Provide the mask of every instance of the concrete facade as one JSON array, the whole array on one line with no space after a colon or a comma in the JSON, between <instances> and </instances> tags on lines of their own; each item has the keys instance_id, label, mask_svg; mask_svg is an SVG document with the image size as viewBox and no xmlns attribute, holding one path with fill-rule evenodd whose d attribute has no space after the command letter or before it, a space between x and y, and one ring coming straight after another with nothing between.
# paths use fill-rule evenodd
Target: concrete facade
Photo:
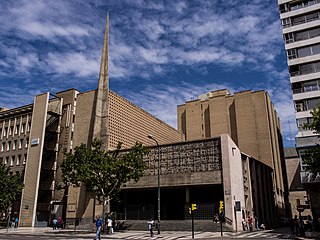
<instances>
[{"instance_id":1,"label":"concrete facade","mask_svg":"<svg viewBox=\"0 0 320 240\"><path fill-rule=\"evenodd\" d=\"M286 189L287 184L285 174L284 158L280 120L267 92L263 91L252 92L250 91L239 92L232 95L226 90L221 90L202 95L197 99L178 106L178 130L185 134L187 140L199 139L216 136L224 133L228 134L240 149L254 158L269 166L273 169L273 175L272 179L274 191L276 197L275 202L278 209L279 218L286 215L286 206L288 203L288 193Z\"/></svg>"},{"instance_id":2,"label":"concrete facade","mask_svg":"<svg viewBox=\"0 0 320 240\"><path fill-rule=\"evenodd\" d=\"M144 175L137 183L131 182L123 188L122 206L112 210L126 215L126 219L148 219L155 216L156 212L155 195L157 187L157 173L158 149L160 153L160 164L161 208L161 220L186 220L191 219L187 209L193 203L197 204L197 210L194 214L196 220L212 220L214 215L218 213L219 202L223 200L226 223L229 229L243 231L243 220L258 214L261 222L271 226L275 226L275 207L271 184L272 169L266 165L241 152L237 146L227 134L223 134L218 137L162 145L149 147L150 152L143 157L148 167ZM263 177L256 173L257 168L265 169ZM241 205L239 210L234 209L237 201Z\"/></svg>"},{"instance_id":3,"label":"concrete facade","mask_svg":"<svg viewBox=\"0 0 320 240\"><path fill-rule=\"evenodd\" d=\"M298 129L298 133L296 137L296 147L300 157L301 177L301 181L309 192L308 197L314 196L314 199L309 199L312 206L314 217L320 216L320 205L318 199L320 192L318 191L320 184L320 172L317 177L306 171L303 161L305 149L312 148L320 143L318 135L303 126L312 122L311 111L320 104L320 51L318 50L320 46L320 1L316 0L301 1L289 0L278 0L282 29L286 52L294 105L296 114L296 121Z\"/></svg>"},{"instance_id":4,"label":"concrete facade","mask_svg":"<svg viewBox=\"0 0 320 240\"><path fill-rule=\"evenodd\" d=\"M303 207L306 209L301 214L306 220L308 215L312 215L309 204L308 199L307 193L302 183L300 178L301 164L299 156L297 150L294 148L286 148L285 151L286 164L288 181L289 191L289 199L291 206L291 216L294 217L295 215L299 216L299 211L298 213L297 207Z\"/></svg>"}]
</instances>

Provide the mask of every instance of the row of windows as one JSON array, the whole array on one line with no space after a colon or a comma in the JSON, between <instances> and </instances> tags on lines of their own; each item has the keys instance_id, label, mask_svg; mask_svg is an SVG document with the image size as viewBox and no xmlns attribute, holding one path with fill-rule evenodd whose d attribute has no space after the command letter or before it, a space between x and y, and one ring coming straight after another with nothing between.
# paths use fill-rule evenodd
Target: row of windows
<instances>
[{"instance_id":1,"label":"row of windows","mask_svg":"<svg viewBox=\"0 0 320 240\"><path fill-rule=\"evenodd\" d=\"M318 61L319 62L314 62L305 64L290 66L289 69L290 75L291 77L296 76L310 74L318 72L320 72L320 62Z\"/></svg>"},{"instance_id":2,"label":"row of windows","mask_svg":"<svg viewBox=\"0 0 320 240\"><path fill-rule=\"evenodd\" d=\"M1 147L1 152L6 151L4 150L8 151L12 150L21 149L24 147L24 148L28 148L29 142L29 138L26 138L24 143L24 139L21 139L12 141L2 142Z\"/></svg>"},{"instance_id":3,"label":"row of windows","mask_svg":"<svg viewBox=\"0 0 320 240\"><path fill-rule=\"evenodd\" d=\"M284 34L284 40L286 43L290 43L300 41L309 39L320 36L320 28L318 27L316 28L310 29L296 32L292 32L290 33Z\"/></svg>"},{"instance_id":4,"label":"row of windows","mask_svg":"<svg viewBox=\"0 0 320 240\"><path fill-rule=\"evenodd\" d=\"M309 56L313 55L320 54L320 44L316 44L316 45L309 46L295 49L291 49L287 50L287 55L289 60L292 59Z\"/></svg>"},{"instance_id":5,"label":"row of windows","mask_svg":"<svg viewBox=\"0 0 320 240\"><path fill-rule=\"evenodd\" d=\"M304 0L300 1L295 1L287 3L286 3L279 5L279 9L280 13L283 13L296 10L307 7L312 6L312 5L320 3L320 0Z\"/></svg>"},{"instance_id":6,"label":"row of windows","mask_svg":"<svg viewBox=\"0 0 320 240\"><path fill-rule=\"evenodd\" d=\"M3 163L7 166L13 167L14 166L18 166L22 163L24 165L26 164L27 154L25 154L23 155L11 156L10 158L9 156L2 158L5 160L3 160L4 162Z\"/></svg>"},{"instance_id":7,"label":"row of windows","mask_svg":"<svg viewBox=\"0 0 320 240\"><path fill-rule=\"evenodd\" d=\"M320 12L318 11L314 12L312 12L304 15L296 16L282 19L282 27L284 28L298 25L313 21L318 20L320 19Z\"/></svg>"},{"instance_id":8,"label":"row of windows","mask_svg":"<svg viewBox=\"0 0 320 240\"><path fill-rule=\"evenodd\" d=\"M298 101L296 101L295 104L296 112L306 111L310 111L316 107L320 104L320 98L311 98L313 99L309 99Z\"/></svg>"},{"instance_id":9,"label":"row of windows","mask_svg":"<svg viewBox=\"0 0 320 240\"><path fill-rule=\"evenodd\" d=\"M315 80L303 82L299 82L295 83L292 84L292 89L294 94L298 93L309 92L316 91L320 90L320 79L317 79Z\"/></svg>"},{"instance_id":10,"label":"row of windows","mask_svg":"<svg viewBox=\"0 0 320 240\"><path fill-rule=\"evenodd\" d=\"M309 117L305 118L301 118L297 119L297 126L300 131L306 130L308 129L304 127L305 125L310 124L313 122L313 118Z\"/></svg>"},{"instance_id":11,"label":"row of windows","mask_svg":"<svg viewBox=\"0 0 320 240\"><path fill-rule=\"evenodd\" d=\"M23 122L20 126L19 122L18 124L14 126L6 127L4 129L0 128L0 135L2 134L3 137L12 136L10 135L16 134L14 135L22 133L30 132L31 125L30 121L28 124L24 123Z\"/></svg>"}]
</instances>

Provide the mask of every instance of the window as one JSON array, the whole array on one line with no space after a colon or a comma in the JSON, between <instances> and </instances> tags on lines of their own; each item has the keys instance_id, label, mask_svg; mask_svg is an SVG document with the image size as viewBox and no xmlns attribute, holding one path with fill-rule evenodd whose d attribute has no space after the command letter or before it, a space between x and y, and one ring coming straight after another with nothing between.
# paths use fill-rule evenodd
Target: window
<instances>
[{"instance_id":1,"label":"window","mask_svg":"<svg viewBox=\"0 0 320 240\"><path fill-rule=\"evenodd\" d=\"M18 155L17 157L17 161L16 165L19 166L21 161L21 155Z\"/></svg>"},{"instance_id":2,"label":"window","mask_svg":"<svg viewBox=\"0 0 320 240\"><path fill-rule=\"evenodd\" d=\"M31 127L31 123L29 121L27 127L27 132L30 132Z\"/></svg>"},{"instance_id":3,"label":"window","mask_svg":"<svg viewBox=\"0 0 320 240\"><path fill-rule=\"evenodd\" d=\"M15 156L11 156L10 166L14 166Z\"/></svg>"},{"instance_id":4,"label":"window","mask_svg":"<svg viewBox=\"0 0 320 240\"><path fill-rule=\"evenodd\" d=\"M288 34L284 34L284 39L286 43L290 43L294 42L294 34L292 33L286 33Z\"/></svg>"},{"instance_id":5,"label":"window","mask_svg":"<svg viewBox=\"0 0 320 240\"><path fill-rule=\"evenodd\" d=\"M28 148L29 142L29 138L26 138L25 144L25 148Z\"/></svg>"},{"instance_id":6,"label":"window","mask_svg":"<svg viewBox=\"0 0 320 240\"><path fill-rule=\"evenodd\" d=\"M304 32L300 32L296 33L294 39L295 37L295 41L299 41L304 40L311 38L309 36L309 31L302 31Z\"/></svg>"},{"instance_id":7,"label":"window","mask_svg":"<svg viewBox=\"0 0 320 240\"><path fill-rule=\"evenodd\" d=\"M5 157L5 161L4 164L7 165L8 165L9 159L9 157Z\"/></svg>"},{"instance_id":8,"label":"window","mask_svg":"<svg viewBox=\"0 0 320 240\"><path fill-rule=\"evenodd\" d=\"M27 158L27 154L24 154L23 159L23 165L27 164L26 163Z\"/></svg>"},{"instance_id":9,"label":"window","mask_svg":"<svg viewBox=\"0 0 320 240\"><path fill-rule=\"evenodd\" d=\"M318 54L320 54L320 44L318 44L313 46L312 47L312 53L313 55Z\"/></svg>"},{"instance_id":10,"label":"window","mask_svg":"<svg viewBox=\"0 0 320 240\"><path fill-rule=\"evenodd\" d=\"M6 137L8 132L8 127L5 127L4 130L3 136Z\"/></svg>"},{"instance_id":11,"label":"window","mask_svg":"<svg viewBox=\"0 0 320 240\"><path fill-rule=\"evenodd\" d=\"M23 144L23 139L19 139L19 149L21 149Z\"/></svg>"},{"instance_id":12,"label":"window","mask_svg":"<svg viewBox=\"0 0 320 240\"><path fill-rule=\"evenodd\" d=\"M13 126L10 126L9 131L9 136L12 135L13 131Z\"/></svg>"},{"instance_id":13,"label":"window","mask_svg":"<svg viewBox=\"0 0 320 240\"><path fill-rule=\"evenodd\" d=\"M14 140L13 145L13 150L15 150L17 146L17 140Z\"/></svg>"},{"instance_id":14,"label":"window","mask_svg":"<svg viewBox=\"0 0 320 240\"><path fill-rule=\"evenodd\" d=\"M307 102L307 109L310 110L314 109L316 107L320 104L320 99L318 98L314 98L312 99L308 99Z\"/></svg>"},{"instance_id":15,"label":"window","mask_svg":"<svg viewBox=\"0 0 320 240\"><path fill-rule=\"evenodd\" d=\"M284 28L287 27L291 26L291 18L284 18L286 19L282 19L282 25Z\"/></svg>"},{"instance_id":16,"label":"window","mask_svg":"<svg viewBox=\"0 0 320 240\"><path fill-rule=\"evenodd\" d=\"M303 102L296 102L295 107L296 108L296 112L299 112L304 111L304 106Z\"/></svg>"},{"instance_id":17,"label":"window","mask_svg":"<svg viewBox=\"0 0 320 240\"><path fill-rule=\"evenodd\" d=\"M289 60L292 59L297 58L297 53L296 49L291 49L287 50L287 55Z\"/></svg>"},{"instance_id":18,"label":"window","mask_svg":"<svg viewBox=\"0 0 320 240\"><path fill-rule=\"evenodd\" d=\"M300 57L304 57L309 56L313 53L311 53L311 48L309 47L306 47L298 49L298 56Z\"/></svg>"},{"instance_id":19,"label":"window","mask_svg":"<svg viewBox=\"0 0 320 240\"><path fill-rule=\"evenodd\" d=\"M19 129L20 125L18 123L15 127L15 134L18 134L19 133Z\"/></svg>"},{"instance_id":20,"label":"window","mask_svg":"<svg viewBox=\"0 0 320 240\"><path fill-rule=\"evenodd\" d=\"M1 147L1 152L3 152L5 148L5 142L2 142Z\"/></svg>"},{"instance_id":21,"label":"window","mask_svg":"<svg viewBox=\"0 0 320 240\"><path fill-rule=\"evenodd\" d=\"M317 28L309 30L309 37L312 38L319 36L320 36L320 28Z\"/></svg>"},{"instance_id":22,"label":"window","mask_svg":"<svg viewBox=\"0 0 320 240\"><path fill-rule=\"evenodd\" d=\"M21 133L24 133L26 125L26 123L23 123L21 126Z\"/></svg>"},{"instance_id":23,"label":"window","mask_svg":"<svg viewBox=\"0 0 320 240\"><path fill-rule=\"evenodd\" d=\"M8 141L7 144L7 150L8 152L11 148L11 141Z\"/></svg>"},{"instance_id":24,"label":"window","mask_svg":"<svg viewBox=\"0 0 320 240\"><path fill-rule=\"evenodd\" d=\"M310 81L303 83L303 91L306 92L316 91L319 90L319 83L316 79L315 81Z\"/></svg>"}]
</instances>

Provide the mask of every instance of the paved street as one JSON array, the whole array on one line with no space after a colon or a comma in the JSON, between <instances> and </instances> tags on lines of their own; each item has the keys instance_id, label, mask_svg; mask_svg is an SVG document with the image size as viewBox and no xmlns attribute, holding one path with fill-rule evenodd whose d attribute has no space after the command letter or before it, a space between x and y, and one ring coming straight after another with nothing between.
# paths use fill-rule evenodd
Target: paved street
<instances>
[{"instance_id":1,"label":"paved street","mask_svg":"<svg viewBox=\"0 0 320 240\"><path fill-rule=\"evenodd\" d=\"M29 240L38 239L57 239L61 240L76 239L80 240L85 239L94 239L94 233L86 231L79 231L75 232L72 230L57 230L53 231L51 228L20 228L16 229L9 229L8 233L6 233L6 229L0 229L0 239L31 239ZM293 239L294 237L287 233L287 229L278 229L274 231L272 230L261 231L245 232L238 233L228 232L223 233L223 237L221 237L220 232L195 232L195 239L264 239ZM191 232L174 232L166 231L162 232L160 236L156 234L152 238L149 236L147 231L125 231L123 232L117 232L112 235L102 235L101 239L117 239L140 240L151 240L155 239L168 240L187 240L191 239Z\"/></svg>"}]
</instances>

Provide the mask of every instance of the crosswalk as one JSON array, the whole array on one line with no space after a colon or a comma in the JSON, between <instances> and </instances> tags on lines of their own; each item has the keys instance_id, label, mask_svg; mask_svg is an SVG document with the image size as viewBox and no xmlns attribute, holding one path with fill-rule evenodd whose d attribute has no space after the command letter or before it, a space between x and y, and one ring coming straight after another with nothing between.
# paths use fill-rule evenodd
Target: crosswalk
<instances>
[{"instance_id":1,"label":"crosswalk","mask_svg":"<svg viewBox=\"0 0 320 240\"><path fill-rule=\"evenodd\" d=\"M230 237L233 238L240 238L244 239L257 238L261 238L270 239L274 238L279 239L293 239L294 237L290 234L277 233L271 232L250 232L248 233L243 233L236 236Z\"/></svg>"}]
</instances>

